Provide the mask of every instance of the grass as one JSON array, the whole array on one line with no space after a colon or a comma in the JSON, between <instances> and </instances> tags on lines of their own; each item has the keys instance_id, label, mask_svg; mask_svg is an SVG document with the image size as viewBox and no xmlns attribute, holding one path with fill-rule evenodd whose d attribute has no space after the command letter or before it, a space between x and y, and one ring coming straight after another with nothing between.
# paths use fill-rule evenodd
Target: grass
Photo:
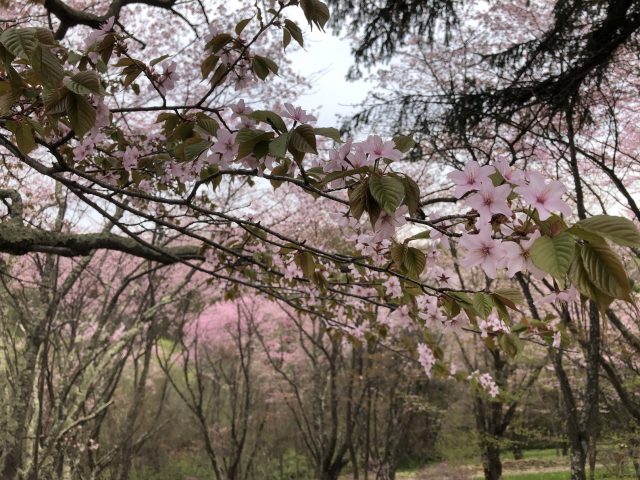
<instances>
[{"instance_id":1,"label":"grass","mask_svg":"<svg viewBox=\"0 0 640 480\"><path fill-rule=\"evenodd\" d=\"M531 473L521 474L505 475L503 480L569 480L570 476L569 471L562 471L560 472L553 472Z\"/></svg>"}]
</instances>

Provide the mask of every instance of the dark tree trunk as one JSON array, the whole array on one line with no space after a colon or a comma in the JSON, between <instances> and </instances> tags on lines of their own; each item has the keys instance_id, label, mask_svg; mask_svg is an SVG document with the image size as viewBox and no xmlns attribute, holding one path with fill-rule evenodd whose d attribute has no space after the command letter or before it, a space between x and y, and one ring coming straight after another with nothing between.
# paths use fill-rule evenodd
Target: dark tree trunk
<instances>
[{"instance_id":1,"label":"dark tree trunk","mask_svg":"<svg viewBox=\"0 0 640 480\"><path fill-rule=\"evenodd\" d=\"M502 477L502 464L500 456L500 447L493 442L489 441L490 442L485 442L483 446L482 459L485 480L500 480Z\"/></svg>"}]
</instances>

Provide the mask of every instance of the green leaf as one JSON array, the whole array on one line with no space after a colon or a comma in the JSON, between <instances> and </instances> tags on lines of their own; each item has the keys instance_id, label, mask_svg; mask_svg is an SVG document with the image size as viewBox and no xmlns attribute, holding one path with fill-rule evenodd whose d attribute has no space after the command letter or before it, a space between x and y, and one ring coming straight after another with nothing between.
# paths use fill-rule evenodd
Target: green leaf
<instances>
[{"instance_id":1,"label":"green leaf","mask_svg":"<svg viewBox=\"0 0 640 480\"><path fill-rule=\"evenodd\" d=\"M340 133L338 129L331 127L324 128L322 127L320 128L314 128L314 132L316 135L325 137L333 140L338 143L343 143L341 139Z\"/></svg>"},{"instance_id":2,"label":"green leaf","mask_svg":"<svg viewBox=\"0 0 640 480\"><path fill-rule=\"evenodd\" d=\"M53 115L66 113L67 103L66 97L70 94L65 88L58 88L60 89L50 90L45 89L43 96L44 103L45 107L45 113Z\"/></svg>"},{"instance_id":3,"label":"green leaf","mask_svg":"<svg viewBox=\"0 0 640 480\"><path fill-rule=\"evenodd\" d=\"M283 35L283 39L282 41L283 45L283 49L286 49L290 43L292 38L290 32L285 28L284 27L282 31Z\"/></svg>"},{"instance_id":4,"label":"green leaf","mask_svg":"<svg viewBox=\"0 0 640 480\"><path fill-rule=\"evenodd\" d=\"M249 17L251 18L244 19L237 23L236 27L235 28L235 32L237 35L241 35L241 34L253 17Z\"/></svg>"},{"instance_id":5,"label":"green leaf","mask_svg":"<svg viewBox=\"0 0 640 480\"><path fill-rule=\"evenodd\" d=\"M326 185L335 180L342 178L359 174L367 173L370 167L364 166L354 169L350 170L346 170L331 172L324 177L318 186L321 187Z\"/></svg>"},{"instance_id":6,"label":"green leaf","mask_svg":"<svg viewBox=\"0 0 640 480\"><path fill-rule=\"evenodd\" d=\"M330 13L326 4L319 0L300 0L300 5L307 20L310 26L316 25L322 31L330 17Z\"/></svg>"},{"instance_id":7,"label":"green leaf","mask_svg":"<svg viewBox=\"0 0 640 480\"><path fill-rule=\"evenodd\" d=\"M9 28L0 34L0 43L13 55L27 60L36 45L35 29L31 28Z\"/></svg>"},{"instance_id":8,"label":"green leaf","mask_svg":"<svg viewBox=\"0 0 640 480\"><path fill-rule=\"evenodd\" d=\"M472 302L474 308L478 314L481 318L485 319L489 316L493 309L494 305L493 299L488 295L484 293L479 292L479 293L474 294Z\"/></svg>"},{"instance_id":9,"label":"green leaf","mask_svg":"<svg viewBox=\"0 0 640 480\"><path fill-rule=\"evenodd\" d=\"M100 80L100 77L94 71L83 71L76 74L71 77L67 77L63 79L64 86L71 91L77 94L90 94L103 95L104 93Z\"/></svg>"},{"instance_id":10,"label":"green leaf","mask_svg":"<svg viewBox=\"0 0 640 480\"><path fill-rule=\"evenodd\" d=\"M317 154L316 139L313 127L309 125L303 124L297 127L291 132L290 145L296 150L300 152Z\"/></svg>"},{"instance_id":11,"label":"green leaf","mask_svg":"<svg viewBox=\"0 0 640 480\"><path fill-rule=\"evenodd\" d=\"M408 247L403 244L393 244L390 249L390 254L391 258L398 268L402 267L404 262L404 258Z\"/></svg>"},{"instance_id":12,"label":"green leaf","mask_svg":"<svg viewBox=\"0 0 640 480\"><path fill-rule=\"evenodd\" d=\"M405 191L405 203L407 206L410 214L413 215L419 210L420 206L420 190L418 185L414 180L407 176L403 176L402 179Z\"/></svg>"},{"instance_id":13,"label":"green leaf","mask_svg":"<svg viewBox=\"0 0 640 480\"><path fill-rule=\"evenodd\" d=\"M502 349L508 356L512 358L518 355L518 353L522 351L523 345L521 340L516 334L510 333L512 334L503 334L500 338L499 342Z\"/></svg>"},{"instance_id":14,"label":"green leaf","mask_svg":"<svg viewBox=\"0 0 640 480\"><path fill-rule=\"evenodd\" d=\"M26 155L36 148L36 144L32 127L26 119L21 121L17 122L15 132L16 141L18 148L22 153Z\"/></svg>"},{"instance_id":15,"label":"green leaf","mask_svg":"<svg viewBox=\"0 0 640 480\"><path fill-rule=\"evenodd\" d=\"M278 158L285 157L287 149L287 146L289 135L288 133L284 133L274 140L269 143L269 154Z\"/></svg>"},{"instance_id":16,"label":"green leaf","mask_svg":"<svg viewBox=\"0 0 640 480\"><path fill-rule=\"evenodd\" d=\"M623 217L603 215L597 215L578 222L574 225L589 232L595 233L604 237L619 245L640 248L640 233L632 221Z\"/></svg>"},{"instance_id":17,"label":"green leaf","mask_svg":"<svg viewBox=\"0 0 640 480\"><path fill-rule=\"evenodd\" d=\"M584 268L593 284L600 290L610 297L631 302L630 289L630 283L621 260L618 257L607 245L585 244L581 250L581 256Z\"/></svg>"},{"instance_id":18,"label":"green leaf","mask_svg":"<svg viewBox=\"0 0 640 480\"><path fill-rule=\"evenodd\" d=\"M524 300L520 289L516 288L500 288L492 291L492 296L497 297L503 303L510 308L517 310L517 305L522 304Z\"/></svg>"},{"instance_id":19,"label":"green leaf","mask_svg":"<svg viewBox=\"0 0 640 480\"><path fill-rule=\"evenodd\" d=\"M268 75L271 72L277 75L278 73L278 68L277 64L268 58L257 55L254 55L252 62L252 68L254 72L261 80L265 80Z\"/></svg>"},{"instance_id":20,"label":"green leaf","mask_svg":"<svg viewBox=\"0 0 640 480\"><path fill-rule=\"evenodd\" d=\"M159 63L168 58L170 58L171 55L165 54L150 61L149 65L153 67L154 66Z\"/></svg>"},{"instance_id":21,"label":"green leaf","mask_svg":"<svg viewBox=\"0 0 640 480\"><path fill-rule=\"evenodd\" d=\"M208 77L216 66L220 58L218 55L211 55L207 56L201 65L201 71L203 79Z\"/></svg>"},{"instance_id":22,"label":"green leaf","mask_svg":"<svg viewBox=\"0 0 640 480\"><path fill-rule=\"evenodd\" d=\"M366 198L368 194L368 179L364 179L363 181L358 183L348 190L349 203L350 207L350 211L355 219L359 220L365 210L366 202Z\"/></svg>"},{"instance_id":23,"label":"green leaf","mask_svg":"<svg viewBox=\"0 0 640 480\"><path fill-rule=\"evenodd\" d=\"M69 94L66 98L66 110L72 127L77 136L82 136L90 130L95 123L96 117L96 112L94 108L87 99L80 95L74 94Z\"/></svg>"},{"instance_id":24,"label":"green leaf","mask_svg":"<svg viewBox=\"0 0 640 480\"><path fill-rule=\"evenodd\" d=\"M206 49L210 49L212 53L215 53L221 49L233 40L233 38L230 34L226 33L221 33L212 38L205 46Z\"/></svg>"},{"instance_id":25,"label":"green leaf","mask_svg":"<svg viewBox=\"0 0 640 480\"><path fill-rule=\"evenodd\" d=\"M577 252L571 264L569 271L569 277L572 283L584 297L590 299L596 303L601 312L605 312L614 299L610 296L599 290L593 283L590 278L590 276L584 266L582 256L582 246L578 245L577 248Z\"/></svg>"},{"instance_id":26,"label":"green leaf","mask_svg":"<svg viewBox=\"0 0 640 480\"><path fill-rule=\"evenodd\" d=\"M558 279L562 278L568 271L573 257L576 241L572 236L565 232L554 237L542 236L536 240L529 251L531 259L535 266Z\"/></svg>"},{"instance_id":27,"label":"green leaf","mask_svg":"<svg viewBox=\"0 0 640 480\"><path fill-rule=\"evenodd\" d=\"M287 128L283 120L279 115L274 112L266 110L258 110L251 113L249 117L260 122L266 123L270 125L275 129L280 132L286 132Z\"/></svg>"},{"instance_id":28,"label":"green leaf","mask_svg":"<svg viewBox=\"0 0 640 480\"><path fill-rule=\"evenodd\" d=\"M412 136L402 135L398 135L393 138L395 145L396 149L403 153L407 153L415 146L415 142Z\"/></svg>"},{"instance_id":29,"label":"green leaf","mask_svg":"<svg viewBox=\"0 0 640 480\"><path fill-rule=\"evenodd\" d=\"M405 196L405 192L403 184L400 180L395 177L389 176L382 176L374 173L370 178L369 183L369 191L378 204L388 213L392 216L400 205Z\"/></svg>"},{"instance_id":30,"label":"green leaf","mask_svg":"<svg viewBox=\"0 0 640 480\"><path fill-rule=\"evenodd\" d=\"M408 272L413 276L417 277L421 274L425 267L426 263L426 257L424 253L420 250L416 248L411 247L407 247L404 254L403 263Z\"/></svg>"},{"instance_id":31,"label":"green leaf","mask_svg":"<svg viewBox=\"0 0 640 480\"><path fill-rule=\"evenodd\" d=\"M419 240L430 239L431 235L430 230L426 230L405 239L404 242L406 244L410 242L415 240Z\"/></svg>"},{"instance_id":32,"label":"green leaf","mask_svg":"<svg viewBox=\"0 0 640 480\"><path fill-rule=\"evenodd\" d=\"M44 48L39 44L35 46L31 55L31 63L34 70L42 80L44 84L52 86L58 86L64 76L64 71L58 59L48 48Z\"/></svg>"},{"instance_id":33,"label":"green leaf","mask_svg":"<svg viewBox=\"0 0 640 480\"><path fill-rule=\"evenodd\" d=\"M253 153L253 151L257 144L264 141L268 141L274 137L274 133L261 130L247 129L241 129L236 136L236 141L239 145L239 147L237 159L239 160Z\"/></svg>"},{"instance_id":34,"label":"green leaf","mask_svg":"<svg viewBox=\"0 0 640 480\"><path fill-rule=\"evenodd\" d=\"M184 147L184 156L185 160L190 161L195 159L199 156L205 151L212 146L212 143L204 140L200 140L193 138L186 140Z\"/></svg>"},{"instance_id":35,"label":"green leaf","mask_svg":"<svg viewBox=\"0 0 640 480\"><path fill-rule=\"evenodd\" d=\"M294 22L288 19L286 19L284 23L284 27L290 34L297 43L302 47L304 47L304 41L302 31L298 25Z\"/></svg>"},{"instance_id":36,"label":"green leaf","mask_svg":"<svg viewBox=\"0 0 640 480\"><path fill-rule=\"evenodd\" d=\"M218 122L212 118L201 112L199 112L196 117L196 125L204 132L208 135L216 135L219 128Z\"/></svg>"},{"instance_id":37,"label":"green leaf","mask_svg":"<svg viewBox=\"0 0 640 480\"><path fill-rule=\"evenodd\" d=\"M315 267L315 263L313 255L309 252L301 252L295 255L294 260L295 262L303 272L305 278L312 280L314 279Z\"/></svg>"}]
</instances>

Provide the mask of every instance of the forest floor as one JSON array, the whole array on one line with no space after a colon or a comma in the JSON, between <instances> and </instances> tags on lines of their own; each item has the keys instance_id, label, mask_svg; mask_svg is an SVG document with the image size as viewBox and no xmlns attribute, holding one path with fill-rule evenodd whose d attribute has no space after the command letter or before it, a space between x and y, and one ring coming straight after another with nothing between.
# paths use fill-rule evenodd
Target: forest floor
<instances>
[{"instance_id":1,"label":"forest floor","mask_svg":"<svg viewBox=\"0 0 640 480\"><path fill-rule=\"evenodd\" d=\"M517 460L507 458L503 459L503 480L569 480L569 458L565 456L560 456L552 449L546 450L533 450L525 452L525 458ZM432 464L418 470L409 472L399 472L396 478L400 480L475 480L484 478L482 467L475 463L471 464L467 463L453 464L445 462L437 464ZM634 478L631 474L630 465L626 469L622 466L622 470L628 472L628 476L619 473L621 469L610 465L597 464L596 469L596 478L600 480Z\"/></svg>"}]
</instances>

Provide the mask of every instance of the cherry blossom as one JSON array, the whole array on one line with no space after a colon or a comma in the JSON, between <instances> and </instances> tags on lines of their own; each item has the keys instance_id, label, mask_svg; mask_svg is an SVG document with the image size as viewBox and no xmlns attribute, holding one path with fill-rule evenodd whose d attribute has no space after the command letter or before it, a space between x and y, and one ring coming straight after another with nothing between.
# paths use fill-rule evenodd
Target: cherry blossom
<instances>
[{"instance_id":1,"label":"cherry blossom","mask_svg":"<svg viewBox=\"0 0 640 480\"><path fill-rule=\"evenodd\" d=\"M503 251L501 251L501 242L491 237L491 229L487 227L480 229L478 234L472 235L464 234L460 239L460 246L466 250L465 255L460 262L463 267L481 266L488 277L493 278L497 276L496 269L503 261Z\"/></svg>"},{"instance_id":2,"label":"cherry blossom","mask_svg":"<svg viewBox=\"0 0 640 480\"><path fill-rule=\"evenodd\" d=\"M96 30L94 30L89 34L85 40L85 49L88 49L92 46L96 44L101 42L113 29L115 22L115 17L112 16Z\"/></svg>"},{"instance_id":3,"label":"cherry blossom","mask_svg":"<svg viewBox=\"0 0 640 480\"><path fill-rule=\"evenodd\" d=\"M467 163L462 171L456 171L448 173L448 177L456 186L454 194L457 198L461 198L465 193L472 191L477 190L482 182L491 182L490 177L495 171L494 167L488 165L480 166L477 161L471 161Z\"/></svg>"},{"instance_id":4,"label":"cherry blossom","mask_svg":"<svg viewBox=\"0 0 640 480\"><path fill-rule=\"evenodd\" d=\"M323 171L328 172L339 171L343 169L348 167L346 160L352 148L353 141L350 137L346 142L337 149L332 149L329 153L329 161L325 163L323 167Z\"/></svg>"},{"instance_id":5,"label":"cherry blossom","mask_svg":"<svg viewBox=\"0 0 640 480\"><path fill-rule=\"evenodd\" d=\"M378 242L392 237L398 228L406 224L406 216L408 213L408 209L404 204L396 210L392 216L385 211L381 212L379 217L374 226L375 238Z\"/></svg>"},{"instance_id":6,"label":"cherry blossom","mask_svg":"<svg viewBox=\"0 0 640 480\"><path fill-rule=\"evenodd\" d=\"M285 111L283 114L284 117L290 118L299 123L311 123L317 121L316 117L307 113L307 112L300 107L295 107L290 103L284 103Z\"/></svg>"},{"instance_id":7,"label":"cherry blossom","mask_svg":"<svg viewBox=\"0 0 640 480\"><path fill-rule=\"evenodd\" d=\"M510 163L503 159L499 159L494 162L495 168L502 176L506 181L512 184L519 185L523 185L525 180L525 175L523 171L511 168Z\"/></svg>"},{"instance_id":8,"label":"cherry blossom","mask_svg":"<svg viewBox=\"0 0 640 480\"><path fill-rule=\"evenodd\" d=\"M526 202L538 211L540 220L547 220L554 212L558 212L566 216L570 216L572 212L567 203L562 200L562 196L566 191L565 185L558 181L552 180L548 182L545 176L537 172L529 172L529 184L520 186L515 188L516 193L519 193Z\"/></svg>"},{"instance_id":9,"label":"cherry blossom","mask_svg":"<svg viewBox=\"0 0 640 480\"><path fill-rule=\"evenodd\" d=\"M540 236L540 231L535 231L527 240L523 240L519 242L514 242L506 241L501 244L505 253L507 268L507 273L510 278L519 272L528 271L536 278L540 279L544 278L545 273L534 265L529 255L529 251L533 244Z\"/></svg>"},{"instance_id":10,"label":"cherry blossom","mask_svg":"<svg viewBox=\"0 0 640 480\"><path fill-rule=\"evenodd\" d=\"M432 369L436 362L436 359L434 355L432 350L426 345L422 343L417 344L418 360L423 368L427 377L431 378Z\"/></svg>"},{"instance_id":11,"label":"cherry blossom","mask_svg":"<svg viewBox=\"0 0 640 480\"><path fill-rule=\"evenodd\" d=\"M217 141L212 148L212 152L220 154L220 166L227 166L235 157L237 155L239 146L235 142L236 134L230 132L221 128L217 133Z\"/></svg>"},{"instance_id":12,"label":"cherry blossom","mask_svg":"<svg viewBox=\"0 0 640 480\"><path fill-rule=\"evenodd\" d=\"M123 168L129 173L133 168L137 167L137 163L140 156L140 153L137 147L131 147L127 146L122 158L123 162Z\"/></svg>"},{"instance_id":13,"label":"cherry blossom","mask_svg":"<svg viewBox=\"0 0 640 480\"><path fill-rule=\"evenodd\" d=\"M384 142L380 136L376 135L370 135L366 141L362 143L363 151L369 155L372 162L381 158L386 158L390 160L399 161L402 157L402 153L395 148L395 144L392 140Z\"/></svg>"},{"instance_id":14,"label":"cherry blossom","mask_svg":"<svg viewBox=\"0 0 640 480\"><path fill-rule=\"evenodd\" d=\"M512 216L512 212L508 205L507 200L511 192L511 187L507 185L494 186L491 182L482 182L478 190L466 199L466 203L473 208L479 213L481 222L489 222L494 214L502 214L508 217Z\"/></svg>"},{"instance_id":15,"label":"cherry blossom","mask_svg":"<svg viewBox=\"0 0 640 480\"><path fill-rule=\"evenodd\" d=\"M349 161L354 168L359 168L365 166L369 166L373 165L374 161L367 153L365 149L361 143L354 144L355 150L351 153L347 157Z\"/></svg>"},{"instance_id":16,"label":"cherry blossom","mask_svg":"<svg viewBox=\"0 0 640 480\"><path fill-rule=\"evenodd\" d=\"M385 289L387 295L392 298L402 297L402 289L401 284L398 278L392 275L383 285Z\"/></svg>"}]
</instances>

